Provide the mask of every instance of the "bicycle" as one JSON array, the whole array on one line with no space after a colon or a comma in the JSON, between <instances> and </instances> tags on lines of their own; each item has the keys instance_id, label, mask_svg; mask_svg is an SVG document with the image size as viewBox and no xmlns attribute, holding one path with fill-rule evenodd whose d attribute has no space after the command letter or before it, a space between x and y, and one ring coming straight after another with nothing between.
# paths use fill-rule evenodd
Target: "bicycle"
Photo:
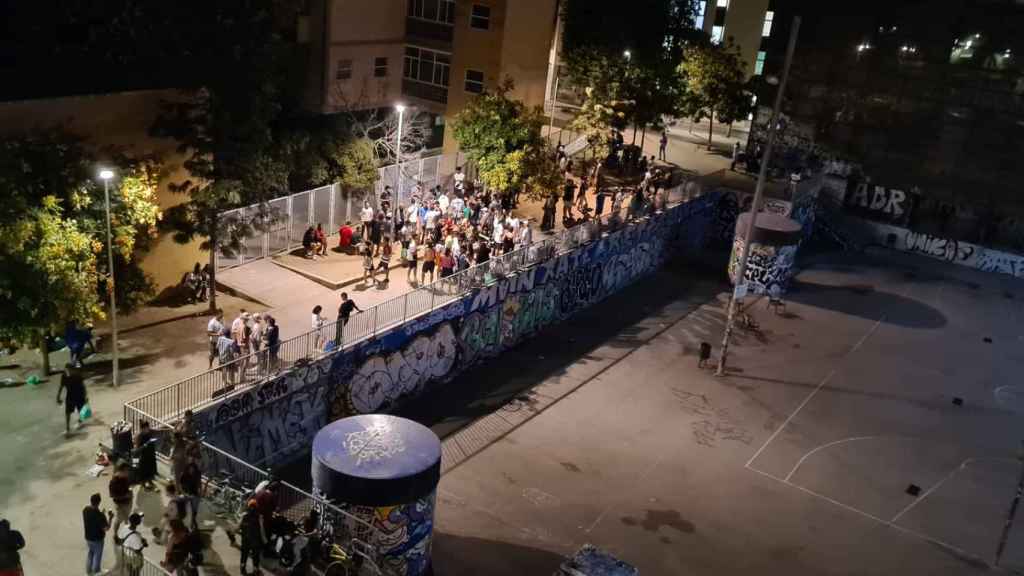
<instances>
[{"instance_id":1,"label":"bicycle","mask_svg":"<svg viewBox=\"0 0 1024 576\"><path fill-rule=\"evenodd\" d=\"M324 576L348 576L351 574L356 574L356 565L354 557L347 552L341 546L333 543L324 549L324 556L328 566L324 572Z\"/></svg>"}]
</instances>

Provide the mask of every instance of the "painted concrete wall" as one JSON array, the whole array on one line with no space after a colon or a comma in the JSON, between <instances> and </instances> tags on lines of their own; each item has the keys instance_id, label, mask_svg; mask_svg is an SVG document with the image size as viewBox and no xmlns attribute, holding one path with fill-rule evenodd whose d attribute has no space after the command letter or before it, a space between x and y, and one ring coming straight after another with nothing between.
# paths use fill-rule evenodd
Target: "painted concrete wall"
<instances>
[{"instance_id":1,"label":"painted concrete wall","mask_svg":"<svg viewBox=\"0 0 1024 576\"><path fill-rule=\"evenodd\" d=\"M1024 279L1024 256L1016 254L988 248L976 244L915 232L901 227L864 220L863 227L869 231L875 243L888 246L898 250L927 256L956 264L994 273L1005 274Z\"/></svg>"},{"instance_id":2,"label":"painted concrete wall","mask_svg":"<svg viewBox=\"0 0 1024 576\"><path fill-rule=\"evenodd\" d=\"M196 418L211 443L256 465L277 465L307 450L317 431L329 421L355 414L388 412L428 390L444 384L467 368L496 355L543 329L601 300L661 266L672 255L705 248L710 243L719 244L735 227L735 200L731 195L713 192L565 254L554 257L530 269L473 292L460 299L378 337L303 367L292 369L260 387L240 392L202 411Z\"/></svg>"},{"instance_id":3,"label":"painted concrete wall","mask_svg":"<svg viewBox=\"0 0 1024 576\"><path fill-rule=\"evenodd\" d=\"M73 132L88 139L90 144L98 149L110 145L122 147L139 154L156 153L163 159L166 172L159 185L157 200L163 210L182 202L185 198L170 191L167 184L184 178L186 174L182 167L183 157L176 152L174 141L150 137L149 129L158 113L160 100L174 98L174 91L138 91L109 94L9 102L0 103L0 134L8 135L57 126L65 126ZM176 284L195 261L206 262L209 254L200 252L198 242L187 245L176 244L168 234L163 234L156 242L141 264L144 271L152 276L159 290L166 286Z\"/></svg>"}]
</instances>

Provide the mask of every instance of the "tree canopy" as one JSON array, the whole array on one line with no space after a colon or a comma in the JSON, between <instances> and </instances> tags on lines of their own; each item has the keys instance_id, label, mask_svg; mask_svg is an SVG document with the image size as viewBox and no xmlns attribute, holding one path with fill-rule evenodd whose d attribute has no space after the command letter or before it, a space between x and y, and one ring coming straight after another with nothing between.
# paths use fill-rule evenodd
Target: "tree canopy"
<instances>
[{"instance_id":1,"label":"tree canopy","mask_svg":"<svg viewBox=\"0 0 1024 576\"><path fill-rule=\"evenodd\" d=\"M552 163L544 160L553 156L550 146L540 132L545 123L542 109L538 107L530 108L520 101L510 98L508 94L513 88L513 82L507 78L496 90L484 92L472 100L452 121L453 133L461 148L469 158L476 162L480 179L490 188L502 191L521 189L525 186L548 186L552 180L550 172ZM531 188L527 193L538 196L543 194L544 190Z\"/></svg>"},{"instance_id":2,"label":"tree canopy","mask_svg":"<svg viewBox=\"0 0 1024 576\"><path fill-rule=\"evenodd\" d=\"M101 156L116 173L110 192L111 223L118 307L124 311L132 310L152 295L152 284L139 267L139 255L147 250L161 215L155 199L160 167L155 157L132 158L114 149L98 154L85 140L58 128L0 139L0 187L5 201L0 204L0 298L0 339L40 344L47 333L62 329L67 321L84 325L105 316L109 285L106 252L106 215L103 186L96 178Z\"/></svg>"},{"instance_id":3,"label":"tree canopy","mask_svg":"<svg viewBox=\"0 0 1024 576\"><path fill-rule=\"evenodd\" d=\"M708 146L712 143L713 120L716 114L723 123L737 120L748 114L752 106L752 99L746 83L743 65L738 49L730 42L724 45L716 44L705 44L689 46L684 50L684 58L679 67L679 73L682 79L682 90L679 96L679 110L696 121L709 120Z\"/></svg>"}]
</instances>

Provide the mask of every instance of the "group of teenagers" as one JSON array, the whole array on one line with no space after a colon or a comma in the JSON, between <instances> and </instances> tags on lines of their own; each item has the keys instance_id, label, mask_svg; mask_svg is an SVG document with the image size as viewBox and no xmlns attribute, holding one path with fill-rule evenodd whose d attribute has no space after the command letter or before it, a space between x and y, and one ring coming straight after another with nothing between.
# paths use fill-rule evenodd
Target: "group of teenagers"
<instances>
[{"instance_id":1,"label":"group of teenagers","mask_svg":"<svg viewBox=\"0 0 1024 576\"><path fill-rule=\"evenodd\" d=\"M278 354L281 342L279 327L275 318L265 313L250 313L241 308L238 315L229 325L225 325L223 311L217 311L207 324L207 333L209 340L209 368L213 368L215 358L223 369L225 382L230 385L237 384L250 368L257 364L248 359L250 355L266 350L267 354L260 359L268 365L263 367L272 371L278 364Z\"/></svg>"}]
</instances>

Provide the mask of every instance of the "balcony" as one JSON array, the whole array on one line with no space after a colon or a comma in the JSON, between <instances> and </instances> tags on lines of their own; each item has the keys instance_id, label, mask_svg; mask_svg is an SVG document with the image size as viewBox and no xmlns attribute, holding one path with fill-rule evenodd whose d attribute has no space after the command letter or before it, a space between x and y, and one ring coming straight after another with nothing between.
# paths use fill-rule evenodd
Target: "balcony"
<instances>
[{"instance_id":1,"label":"balcony","mask_svg":"<svg viewBox=\"0 0 1024 576\"><path fill-rule=\"evenodd\" d=\"M403 77L402 86L402 93L404 95L439 104L447 104L448 89L446 87L420 82Z\"/></svg>"},{"instance_id":2,"label":"balcony","mask_svg":"<svg viewBox=\"0 0 1024 576\"><path fill-rule=\"evenodd\" d=\"M406 35L408 39L424 46L443 49L450 49L453 41L453 26L446 24L410 17L406 17Z\"/></svg>"}]
</instances>

